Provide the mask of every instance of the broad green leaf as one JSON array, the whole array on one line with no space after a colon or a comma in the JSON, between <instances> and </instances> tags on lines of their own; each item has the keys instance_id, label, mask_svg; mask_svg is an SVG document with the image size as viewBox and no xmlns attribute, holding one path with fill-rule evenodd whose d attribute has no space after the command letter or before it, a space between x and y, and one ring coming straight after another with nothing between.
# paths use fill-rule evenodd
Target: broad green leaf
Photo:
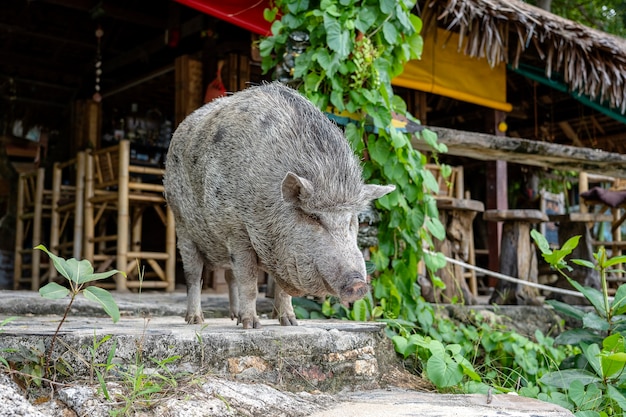
<instances>
[{"instance_id":1,"label":"broad green leaf","mask_svg":"<svg viewBox=\"0 0 626 417\"><path fill-rule=\"evenodd\" d=\"M396 5L396 0L380 0L380 10L383 14L387 15L392 13L394 9L395 3Z\"/></svg>"},{"instance_id":2,"label":"broad green leaf","mask_svg":"<svg viewBox=\"0 0 626 417\"><path fill-rule=\"evenodd\" d=\"M581 237L580 235L577 235L570 238L561 246L560 251L561 251L567 255L571 254L571 253L578 245L579 241Z\"/></svg>"},{"instance_id":3,"label":"broad green leaf","mask_svg":"<svg viewBox=\"0 0 626 417\"><path fill-rule=\"evenodd\" d=\"M589 287L583 287L582 285L568 277L566 277L569 283L577 290L582 293L585 297L593 306L596 310L601 316L606 317L608 313L605 311L604 298L601 292L593 288Z\"/></svg>"},{"instance_id":4,"label":"broad green leaf","mask_svg":"<svg viewBox=\"0 0 626 417\"><path fill-rule=\"evenodd\" d=\"M309 0L292 0L287 3L287 7L291 14L297 14L302 12L308 10L309 6Z\"/></svg>"},{"instance_id":5,"label":"broad green leaf","mask_svg":"<svg viewBox=\"0 0 626 417\"><path fill-rule=\"evenodd\" d=\"M401 24L403 28L402 32L408 35L408 34L412 33L414 29L410 17L412 14L405 13L403 9L401 4L397 4L396 7L395 14L397 18L399 23Z\"/></svg>"},{"instance_id":6,"label":"broad green leaf","mask_svg":"<svg viewBox=\"0 0 626 417\"><path fill-rule=\"evenodd\" d=\"M617 403L622 410L626 410L626 398L622 392L617 389L617 388L610 384L608 384L607 387L607 393L609 398Z\"/></svg>"},{"instance_id":7,"label":"broad green leaf","mask_svg":"<svg viewBox=\"0 0 626 417\"><path fill-rule=\"evenodd\" d=\"M359 10L355 24L356 29L365 34L372 26L376 20L377 16L377 9L373 6L362 6Z\"/></svg>"},{"instance_id":8,"label":"broad green leaf","mask_svg":"<svg viewBox=\"0 0 626 417\"><path fill-rule=\"evenodd\" d=\"M606 331L609 329L609 324L606 319L600 317L597 313L593 312L588 312L583 318L583 327L595 330Z\"/></svg>"},{"instance_id":9,"label":"broad green leaf","mask_svg":"<svg viewBox=\"0 0 626 417\"><path fill-rule=\"evenodd\" d=\"M545 302L553 307L558 312L562 313L566 315L577 319L582 320L586 312L579 307L573 306L569 304L556 300L546 300Z\"/></svg>"},{"instance_id":10,"label":"broad green leaf","mask_svg":"<svg viewBox=\"0 0 626 417\"><path fill-rule=\"evenodd\" d=\"M352 319L356 321L367 321L367 305L364 299L359 299L361 300L358 300L353 303L352 312Z\"/></svg>"},{"instance_id":11,"label":"broad green leaf","mask_svg":"<svg viewBox=\"0 0 626 417\"><path fill-rule=\"evenodd\" d=\"M626 285L623 284L618 287L613 300L611 303L611 307L614 315L621 315L626 313Z\"/></svg>"},{"instance_id":12,"label":"broad green leaf","mask_svg":"<svg viewBox=\"0 0 626 417\"><path fill-rule=\"evenodd\" d=\"M439 194L439 186L437 181L431 171L426 169L422 173L423 183L426 188L426 189L435 194Z\"/></svg>"},{"instance_id":13,"label":"broad green leaf","mask_svg":"<svg viewBox=\"0 0 626 417\"><path fill-rule=\"evenodd\" d=\"M391 338L395 349L397 353L402 354L405 359L411 354L414 353L408 350L409 345L408 341L405 337L397 335Z\"/></svg>"},{"instance_id":14,"label":"broad green leaf","mask_svg":"<svg viewBox=\"0 0 626 417\"><path fill-rule=\"evenodd\" d=\"M597 375L602 375L602 372L600 358L600 349L599 344L593 343L588 345L584 344L581 345L582 350L584 355L588 362L595 371Z\"/></svg>"},{"instance_id":15,"label":"broad green leaf","mask_svg":"<svg viewBox=\"0 0 626 417\"><path fill-rule=\"evenodd\" d=\"M383 138L379 138L373 141L369 141L368 145L368 149L371 159L380 165L384 166L390 155L390 147Z\"/></svg>"},{"instance_id":16,"label":"broad green leaf","mask_svg":"<svg viewBox=\"0 0 626 417\"><path fill-rule=\"evenodd\" d=\"M39 292L42 297L49 299L59 299L67 297L70 293L69 289L60 285L55 282L50 282L39 289Z\"/></svg>"},{"instance_id":17,"label":"broad green leaf","mask_svg":"<svg viewBox=\"0 0 626 417\"><path fill-rule=\"evenodd\" d=\"M615 353L616 352L625 352L624 345L624 338L620 333L615 333L606 337L602 342L602 350L610 353L611 352Z\"/></svg>"},{"instance_id":18,"label":"broad green leaf","mask_svg":"<svg viewBox=\"0 0 626 417\"><path fill-rule=\"evenodd\" d=\"M586 267L590 269L595 269L595 264L592 262L587 260L579 259L572 259L571 262L578 265Z\"/></svg>"},{"instance_id":19,"label":"broad green leaf","mask_svg":"<svg viewBox=\"0 0 626 417\"><path fill-rule=\"evenodd\" d=\"M579 381L573 381L568 390L568 394L574 403L578 406L579 410L597 410L602 400L602 394L601 390L592 384L585 386Z\"/></svg>"},{"instance_id":20,"label":"broad green leaf","mask_svg":"<svg viewBox=\"0 0 626 417\"><path fill-rule=\"evenodd\" d=\"M324 26L326 30L326 37L329 48L338 54L341 59L348 57L352 50L353 45L349 30L343 30L339 21L327 14L324 14Z\"/></svg>"},{"instance_id":21,"label":"broad green leaf","mask_svg":"<svg viewBox=\"0 0 626 417\"><path fill-rule=\"evenodd\" d=\"M444 240L446 236L446 232L445 228L441 222L438 218L429 217L425 222L427 228L432 235L436 238L440 240Z\"/></svg>"},{"instance_id":22,"label":"broad green leaf","mask_svg":"<svg viewBox=\"0 0 626 417\"><path fill-rule=\"evenodd\" d=\"M84 296L89 300L97 302L101 304L106 313L111 317L115 324L120 318L120 314L118 306L112 296L107 290L94 286L87 286L83 291Z\"/></svg>"},{"instance_id":23,"label":"broad green leaf","mask_svg":"<svg viewBox=\"0 0 626 417\"><path fill-rule=\"evenodd\" d=\"M439 252L434 254L424 253L424 261L428 269L429 270L434 272L444 267L447 262L443 254Z\"/></svg>"},{"instance_id":24,"label":"broad green leaf","mask_svg":"<svg viewBox=\"0 0 626 417\"><path fill-rule=\"evenodd\" d=\"M78 284L100 280L108 278L114 275L115 274L119 273L125 276L126 276L126 272L119 271L114 269L114 270L107 271L99 273L91 274L80 277L77 281Z\"/></svg>"},{"instance_id":25,"label":"broad green leaf","mask_svg":"<svg viewBox=\"0 0 626 417\"><path fill-rule=\"evenodd\" d=\"M545 374L540 378L539 382L549 386L564 389L568 389L574 381L580 381L585 386L589 384L601 381L601 378L588 371L579 369L569 369L557 371L549 372Z\"/></svg>"},{"instance_id":26,"label":"broad green leaf","mask_svg":"<svg viewBox=\"0 0 626 417\"><path fill-rule=\"evenodd\" d=\"M609 378L614 376L623 371L626 364L626 353L620 352L621 353L607 354L609 355L602 354L600 359L603 375L604 377Z\"/></svg>"},{"instance_id":27,"label":"broad green leaf","mask_svg":"<svg viewBox=\"0 0 626 417\"><path fill-rule=\"evenodd\" d=\"M602 340L600 336L595 332L589 329L584 329L572 329L564 332L558 335L555 339L555 343L559 345L577 345L584 342L587 343L598 343Z\"/></svg>"},{"instance_id":28,"label":"broad green leaf","mask_svg":"<svg viewBox=\"0 0 626 417\"><path fill-rule=\"evenodd\" d=\"M606 261L603 266L606 268L608 268L612 266L617 264L626 263L626 255L621 255L623 256L619 256L613 257Z\"/></svg>"},{"instance_id":29,"label":"broad green leaf","mask_svg":"<svg viewBox=\"0 0 626 417\"><path fill-rule=\"evenodd\" d=\"M459 384L463 380L464 371L461 365L444 355L434 354L427 360L426 371L427 377L439 388L451 387Z\"/></svg>"},{"instance_id":30,"label":"broad green leaf","mask_svg":"<svg viewBox=\"0 0 626 417\"><path fill-rule=\"evenodd\" d=\"M537 230L533 229L530 233L537 246L543 254L550 254L553 252L552 251L546 238L540 233Z\"/></svg>"},{"instance_id":31,"label":"broad green leaf","mask_svg":"<svg viewBox=\"0 0 626 417\"><path fill-rule=\"evenodd\" d=\"M63 276L69 280L76 282L79 277L85 274L89 274L93 273L93 269L90 263L86 260L80 261L80 262L73 258L66 260L48 251L48 249L43 245L39 245L34 248L44 251L50 258L53 262L55 269Z\"/></svg>"},{"instance_id":32,"label":"broad green leaf","mask_svg":"<svg viewBox=\"0 0 626 417\"><path fill-rule=\"evenodd\" d=\"M393 44L395 43L398 36L398 32L394 24L388 21L386 21L383 25L383 30L382 28L384 38L389 44Z\"/></svg>"},{"instance_id":33,"label":"broad green leaf","mask_svg":"<svg viewBox=\"0 0 626 417\"><path fill-rule=\"evenodd\" d=\"M272 22L275 20L278 10L277 8L266 8L265 10L264 8L263 15L264 19L268 22Z\"/></svg>"},{"instance_id":34,"label":"broad green leaf","mask_svg":"<svg viewBox=\"0 0 626 417\"><path fill-rule=\"evenodd\" d=\"M421 138L430 146L436 149L438 148L437 135L436 133L428 129L425 129L421 131Z\"/></svg>"},{"instance_id":35,"label":"broad green leaf","mask_svg":"<svg viewBox=\"0 0 626 417\"><path fill-rule=\"evenodd\" d=\"M422 25L423 23L421 18L414 14L410 14L409 18L413 26L415 33L421 33Z\"/></svg>"}]
</instances>

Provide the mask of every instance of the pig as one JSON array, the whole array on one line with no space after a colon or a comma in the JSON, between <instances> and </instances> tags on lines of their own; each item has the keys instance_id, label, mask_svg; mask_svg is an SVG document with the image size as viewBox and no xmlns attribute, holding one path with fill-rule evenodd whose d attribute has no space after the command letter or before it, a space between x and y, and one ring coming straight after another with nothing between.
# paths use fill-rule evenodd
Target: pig
<instances>
[{"instance_id":1,"label":"pig","mask_svg":"<svg viewBox=\"0 0 626 417\"><path fill-rule=\"evenodd\" d=\"M203 269L232 268L232 277L229 281L230 316L246 329L262 327L256 313L257 279L261 270L271 275L276 285L275 308L281 325L298 325L291 302L291 296L337 296L344 302L352 302L363 297L369 289L363 255L357 246L358 214L374 200L394 190L394 185L364 184L360 164L341 130L310 102L295 90L278 82L258 85L208 103L188 116L175 131L168 151L164 179L165 197L175 216L177 239L187 286L187 324L203 323L200 299Z\"/></svg>"}]
</instances>

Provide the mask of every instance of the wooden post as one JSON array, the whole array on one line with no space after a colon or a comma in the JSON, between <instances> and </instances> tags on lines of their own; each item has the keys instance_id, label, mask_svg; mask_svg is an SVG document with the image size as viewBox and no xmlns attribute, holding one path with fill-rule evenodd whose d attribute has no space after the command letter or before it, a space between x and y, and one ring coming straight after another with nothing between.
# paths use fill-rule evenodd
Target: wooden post
<instances>
[{"instance_id":1,"label":"wooden post","mask_svg":"<svg viewBox=\"0 0 626 417\"><path fill-rule=\"evenodd\" d=\"M504 210L508 209L508 200L507 196L508 190L507 161L498 160L487 162L486 207L489 210ZM489 256L488 264L490 270L499 271L501 251L502 225L501 223L492 222L487 224L487 228ZM488 112L488 132L498 136L504 136L506 133L498 129L498 124L505 120L505 114L500 111ZM488 282L490 287L496 286L497 282L496 278L489 277Z\"/></svg>"},{"instance_id":2,"label":"wooden post","mask_svg":"<svg viewBox=\"0 0 626 417\"><path fill-rule=\"evenodd\" d=\"M16 216L17 217L15 239L14 264L14 272L13 289L18 290L20 286L20 282L22 278L23 255L22 248L24 237L24 222L21 216L23 216L25 207L24 202L26 191L26 181L24 177L27 175L23 173L19 175L17 195L18 195L17 199Z\"/></svg>"},{"instance_id":3,"label":"wooden post","mask_svg":"<svg viewBox=\"0 0 626 417\"><path fill-rule=\"evenodd\" d=\"M127 273L127 256L129 248L129 194L129 175L130 153L130 142L127 140L121 140L119 146L118 196L117 227L117 257L116 268L120 271ZM121 274L116 274L115 278L116 284L117 291L127 291L126 278Z\"/></svg>"},{"instance_id":4,"label":"wooden post","mask_svg":"<svg viewBox=\"0 0 626 417\"><path fill-rule=\"evenodd\" d=\"M84 209L83 213L84 217L84 226L82 238L84 251L83 256L93 264L94 260L94 238L95 232L93 203L90 201L94 194L94 158L90 151L87 151L85 158L85 178L84 201Z\"/></svg>"},{"instance_id":5,"label":"wooden post","mask_svg":"<svg viewBox=\"0 0 626 417\"><path fill-rule=\"evenodd\" d=\"M536 250L530 236L531 224L549 221L547 215L537 210L486 210L483 216L484 220L492 222L504 222L503 228L499 269L502 274L530 282L537 283L538 279L538 271ZM503 280L499 280L490 299L489 303L503 304L536 305L537 301L538 291L535 287L531 287Z\"/></svg>"},{"instance_id":6,"label":"wooden post","mask_svg":"<svg viewBox=\"0 0 626 417\"><path fill-rule=\"evenodd\" d=\"M176 87L175 108L175 119L176 127L188 115L203 104L202 71L202 64L200 61L193 59L187 55L179 56L175 61L175 83Z\"/></svg>"},{"instance_id":7,"label":"wooden post","mask_svg":"<svg viewBox=\"0 0 626 417\"><path fill-rule=\"evenodd\" d=\"M173 212L168 204L166 211L166 252L168 255L165 266L165 271L166 279L168 284L166 288L166 292L172 292L175 290L176 276L176 245L175 222Z\"/></svg>"},{"instance_id":8,"label":"wooden post","mask_svg":"<svg viewBox=\"0 0 626 417\"><path fill-rule=\"evenodd\" d=\"M37 245L41 244L43 205L44 182L45 174L44 168L39 168L37 171L35 196L34 201L33 233L32 244ZM38 292L40 285L41 259L41 252L33 250L32 253L32 262L31 289Z\"/></svg>"},{"instance_id":9,"label":"wooden post","mask_svg":"<svg viewBox=\"0 0 626 417\"><path fill-rule=\"evenodd\" d=\"M84 219L85 184L86 157L85 152L82 151L77 154L76 168L75 201L74 224L74 230L73 257L77 259L81 259L83 254L83 241Z\"/></svg>"}]
</instances>

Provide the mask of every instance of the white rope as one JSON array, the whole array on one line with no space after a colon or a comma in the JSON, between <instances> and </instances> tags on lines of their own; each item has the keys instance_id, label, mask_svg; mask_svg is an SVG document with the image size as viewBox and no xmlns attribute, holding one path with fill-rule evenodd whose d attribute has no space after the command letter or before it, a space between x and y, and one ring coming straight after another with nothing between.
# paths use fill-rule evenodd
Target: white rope
<instances>
[{"instance_id":1,"label":"white rope","mask_svg":"<svg viewBox=\"0 0 626 417\"><path fill-rule=\"evenodd\" d=\"M506 281L550 291L578 297L585 298L584 295L577 291L569 290L527 281L492 271L451 258L444 255L446 260L451 263L456 264L468 269L472 269L478 272ZM425 249L424 251L432 255L436 254Z\"/></svg>"}]
</instances>

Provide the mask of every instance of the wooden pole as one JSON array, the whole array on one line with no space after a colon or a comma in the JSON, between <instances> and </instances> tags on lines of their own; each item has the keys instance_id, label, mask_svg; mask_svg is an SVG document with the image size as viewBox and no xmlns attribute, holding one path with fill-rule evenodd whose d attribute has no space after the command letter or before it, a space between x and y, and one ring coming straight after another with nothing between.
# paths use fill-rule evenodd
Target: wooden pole
<instances>
[{"instance_id":1,"label":"wooden pole","mask_svg":"<svg viewBox=\"0 0 626 417\"><path fill-rule=\"evenodd\" d=\"M122 140L119 144L118 190L117 235L117 268L119 271L126 272L127 266L127 257L129 242L129 171L128 169L130 161L130 142L127 140ZM118 291L127 291L126 278L121 274L116 274L116 287Z\"/></svg>"},{"instance_id":2,"label":"wooden pole","mask_svg":"<svg viewBox=\"0 0 626 417\"><path fill-rule=\"evenodd\" d=\"M41 241L42 223L44 186L45 172L44 168L39 168L37 171L35 196L35 200L33 224L33 234L32 245L36 246L42 243ZM39 251L32 251L32 262L31 289L38 292L40 285L41 259Z\"/></svg>"},{"instance_id":3,"label":"wooden pole","mask_svg":"<svg viewBox=\"0 0 626 417\"><path fill-rule=\"evenodd\" d=\"M81 259L83 252L83 241L84 219L85 184L86 155L84 151L82 151L77 153L76 169L75 202L73 244L73 257L77 259Z\"/></svg>"},{"instance_id":4,"label":"wooden pole","mask_svg":"<svg viewBox=\"0 0 626 417\"><path fill-rule=\"evenodd\" d=\"M166 243L166 251L168 255L165 272L168 285L166 289L167 292L172 292L175 290L176 274L176 246L175 223L173 212L169 206L167 206Z\"/></svg>"}]
</instances>

